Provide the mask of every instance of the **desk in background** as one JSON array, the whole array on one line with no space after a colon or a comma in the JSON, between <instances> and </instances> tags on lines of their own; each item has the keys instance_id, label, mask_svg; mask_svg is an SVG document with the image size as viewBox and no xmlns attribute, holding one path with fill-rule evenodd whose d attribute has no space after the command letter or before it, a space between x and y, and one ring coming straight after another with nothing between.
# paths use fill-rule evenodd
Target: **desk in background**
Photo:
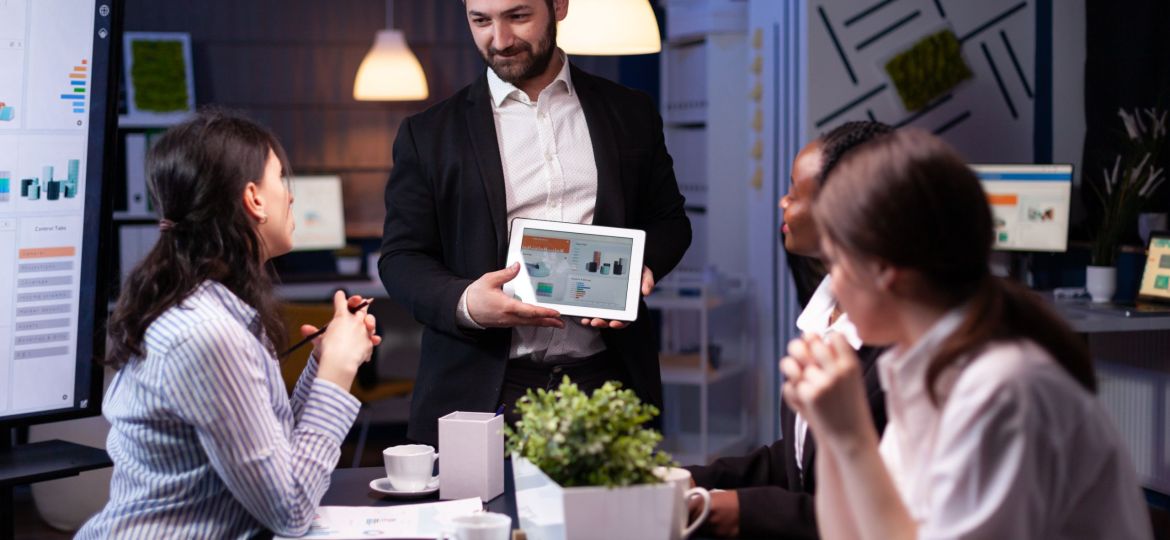
<instances>
[{"instance_id":1,"label":"desk in background","mask_svg":"<svg viewBox=\"0 0 1170 540\"><path fill-rule=\"evenodd\" d=\"M1170 314L1160 316L1126 317L1120 313L1091 310L1082 303L1068 302L1052 302L1053 307L1075 331L1083 335L1090 350L1098 376L1098 396L1113 418L1122 437L1129 448L1131 457L1143 486L1163 494L1170 494Z\"/></svg>"}]
</instances>

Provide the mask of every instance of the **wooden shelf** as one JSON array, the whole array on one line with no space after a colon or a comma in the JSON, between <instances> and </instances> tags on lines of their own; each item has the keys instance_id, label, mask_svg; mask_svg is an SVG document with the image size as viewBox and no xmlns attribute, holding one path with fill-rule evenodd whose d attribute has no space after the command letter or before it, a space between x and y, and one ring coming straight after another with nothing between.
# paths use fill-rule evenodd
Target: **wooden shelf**
<instances>
[{"instance_id":1,"label":"wooden shelf","mask_svg":"<svg viewBox=\"0 0 1170 540\"><path fill-rule=\"evenodd\" d=\"M119 115L118 120L118 127L122 129L164 129L175 125L192 117L193 113L177 116L155 117L137 115L133 116L129 115Z\"/></svg>"},{"instance_id":2,"label":"wooden shelf","mask_svg":"<svg viewBox=\"0 0 1170 540\"><path fill-rule=\"evenodd\" d=\"M736 362L725 365L718 369L708 368L704 374L698 367L688 367L662 364L660 368L663 384L692 384L697 385L705 383L711 385L746 371L744 364Z\"/></svg>"}]
</instances>

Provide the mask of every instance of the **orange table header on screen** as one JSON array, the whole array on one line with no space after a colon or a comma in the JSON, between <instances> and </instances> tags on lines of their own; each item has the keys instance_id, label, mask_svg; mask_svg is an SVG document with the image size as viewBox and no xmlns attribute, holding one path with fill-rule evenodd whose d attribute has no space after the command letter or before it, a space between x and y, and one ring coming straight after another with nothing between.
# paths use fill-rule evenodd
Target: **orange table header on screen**
<instances>
[{"instance_id":1,"label":"orange table header on screen","mask_svg":"<svg viewBox=\"0 0 1170 540\"><path fill-rule=\"evenodd\" d=\"M522 249L529 249L547 251L552 251L566 253L570 252L570 240L564 239L530 236L524 236L522 243Z\"/></svg>"},{"instance_id":2,"label":"orange table header on screen","mask_svg":"<svg viewBox=\"0 0 1170 540\"><path fill-rule=\"evenodd\" d=\"M1016 206L1018 203L1018 196L1014 194L988 194L987 197L990 205L995 206Z\"/></svg>"},{"instance_id":3,"label":"orange table header on screen","mask_svg":"<svg viewBox=\"0 0 1170 540\"><path fill-rule=\"evenodd\" d=\"M29 248L19 250L19 259L45 258L64 257L71 257L75 255L75 247L65 247Z\"/></svg>"}]
</instances>

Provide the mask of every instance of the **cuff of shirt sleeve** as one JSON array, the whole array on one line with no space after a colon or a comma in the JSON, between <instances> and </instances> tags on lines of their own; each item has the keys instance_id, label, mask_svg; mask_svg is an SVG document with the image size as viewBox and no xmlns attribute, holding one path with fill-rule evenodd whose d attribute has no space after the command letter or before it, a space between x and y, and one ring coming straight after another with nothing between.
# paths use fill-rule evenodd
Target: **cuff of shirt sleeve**
<instances>
[{"instance_id":1,"label":"cuff of shirt sleeve","mask_svg":"<svg viewBox=\"0 0 1170 540\"><path fill-rule=\"evenodd\" d=\"M305 367L303 373L307 375L310 381L316 378L316 375L318 371L319 363L316 354L316 350L313 350L309 356Z\"/></svg>"},{"instance_id":2,"label":"cuff of shirt sleeve","mask_svg":"<svg viewBox=\"0 0 1170 540\"><path fill-rule=\"evenodd\" d=\"M465 289L461 295L459 301L456 314L457 324L461 327L467 329L482 330L485 328L478 324L471 316L467 307L467 289Z\"/></svg>"},{"instance_id":3,"label":"cuff of shirt sleeve","mask_svg":"<svg viewBox=\"0 0 1170 540\"><path fill-rule=\"evenodd\" d=\"M362 403L349 393L328 380L318 378L313 381L312 389L306 402L299 426L323 433L334 438L339 445L344 439L354 422Z\"/></svg>"}]
</instances>

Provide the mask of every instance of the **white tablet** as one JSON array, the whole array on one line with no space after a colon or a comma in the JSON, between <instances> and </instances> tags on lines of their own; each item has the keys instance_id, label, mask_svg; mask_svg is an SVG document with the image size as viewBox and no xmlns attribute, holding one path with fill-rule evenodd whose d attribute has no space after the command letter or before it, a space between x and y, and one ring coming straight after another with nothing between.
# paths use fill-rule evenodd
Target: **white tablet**
<instances>
[{"instance_id":1,"label":"white tablet","mask_svg":"<svg viewBox=\"0 0 1170 540\"><path fill-rule=\"evenodd\" d=\"M512 221L507 262L508 266L521 261L519 276L504 286L505 292L515 295L523 302L557 310L563 315L625 321L635 321L638 310L645 241L645 232L638 230L518 218Z\"/></svg>"}]
</instances>

